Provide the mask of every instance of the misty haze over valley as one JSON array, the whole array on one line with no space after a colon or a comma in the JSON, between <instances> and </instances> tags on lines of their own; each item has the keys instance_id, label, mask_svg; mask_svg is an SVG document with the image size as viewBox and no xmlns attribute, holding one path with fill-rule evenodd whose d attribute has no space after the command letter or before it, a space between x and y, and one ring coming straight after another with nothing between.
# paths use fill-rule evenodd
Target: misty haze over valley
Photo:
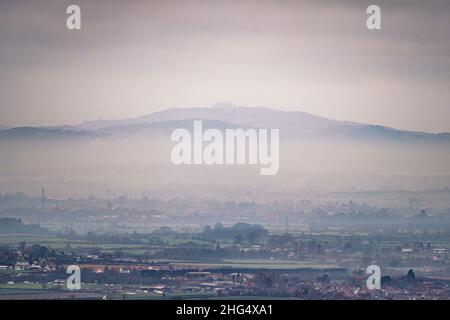
<instances>
[{"instance_id":1,"label":"misty haze over valley","mask_svg":"<svg viewBox=\"0 0 450 320\"><path fill-rule=\"evenodd\" d=\"M42 187L46 188L49 196L57 198L66 197L85 197L91 195L103 198L112 194L139 197L144 194L159 195L165 198L180 197L260 200L273 197L293 195L304 197L330 192L388 191L444 189L450 185L450 133L437 134L403 131L375 125L338 121L298 111L289 112L260 107L241 107L228 103L219 103L212 107L200 108L174 108L131 119L87 121L75 126L27 127L6 128L0 131L0 149L4 151L0 160L0 193L24 192L30 195L38 195ZM194 119L203 120L204 128L280 128L280 169L277 175L268 177L258 175L258 166L244 165L219 165L176 166L170 162L170 151L175 143L170 141L170 133L177 128L186 128L192 132Z\"/></svg>"}]
</instances>

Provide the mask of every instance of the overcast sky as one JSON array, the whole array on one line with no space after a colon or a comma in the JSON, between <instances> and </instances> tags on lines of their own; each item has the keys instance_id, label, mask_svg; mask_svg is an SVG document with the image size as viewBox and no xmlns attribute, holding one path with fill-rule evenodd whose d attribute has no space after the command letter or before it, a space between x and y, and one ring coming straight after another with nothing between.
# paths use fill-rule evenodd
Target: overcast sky
<instances>
[{"instance_id":1,"label":"overcast sky","mask_svg":"<svg viewBox=\"0 0 450 320\"><path fill-rule=\"evenodd\" d=\"M71 124L101 118L111 119L137 116L172 107L209 106L223 99L244 106L263 106L286 110L300 110L332 118L385 125L403 129L437 132L450 130L450 1L379 1L274 1L264 0L246 1L216 0L106 1L16 1L0 0L0 125L30 125ZM66 6L77 3L82 9L82 31L66 30ZM370 31L366 28L366 9L369 4L379 4L382 11L382 30Z\"/></svg>"}]
</instances>

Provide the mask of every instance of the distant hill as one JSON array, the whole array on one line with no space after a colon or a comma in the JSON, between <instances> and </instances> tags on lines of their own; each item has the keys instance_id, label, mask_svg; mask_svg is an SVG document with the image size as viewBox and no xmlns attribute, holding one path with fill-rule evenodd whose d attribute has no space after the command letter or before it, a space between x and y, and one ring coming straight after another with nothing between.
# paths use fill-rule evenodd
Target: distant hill
<instances>
[{"instance_id":1,"label":"distant hill","mask_svg":"<svg viewBox=\"0 0 450 320\"><path fill-rule=\"evenodd\" d=\"M83 130L84 131L65 130L57 128L30 127L29 127L18 127L14 128L6 129L0 131L0 138L6 139L25 138L45 139L60 138L71 138L88 137L92 137L96 135L94 133Z\"/></svg>"},{"instance_id":2,"label":"distant hill","mask_svg":"<svg viewBox=\"0 0 450 320\"><path fill-rule=\"evenodd\" d=\"M0 139L69 139L110 138L126 138L139 136L144 137L148 136L169 135L174 129L181 128L185 128L189 130L193 129L193 121L196 119L185 119L181 120L165 121L158 122L144 123L118 124L113 126L89 130L75 130L77 129L66 130L59 128L48 128L41 127L37 128L29 127L19 127L0 131ZM224 130L228 128L248 128L248 126L244 126L217 120L203 120L203 126L204 130L211 128L216 128L220 130Z\"/></svg>"},{"instance_id":3,"label":"distant hill","mask_svg":"<svg viewBox=\"0 0 450 320\"><path fill-rule=\"evenodd\" d=\"M170 134L175 128L183 128L192 129L195 118L186 118L188 119L177 120L173 120L145 123L136 123L124 125L117 125L105 128L94 130L93 132L100 135L114 135L121 136L126 135L152 133L150 134L161 133L166 133ZM220 130L231 128L248 128L248 126L242 126L228 122L216 120L203 120L202 125L204 130L211 128L216 128Z\"/></svg>"},{"instance_id":4,"label":"distant hill","mask_svg":"<svg viewBox=\"0 0 450 320\"><path fill-rule=\"evenodd\" d=\"M341 123L339 121L317 116L307 113L299 111L283 111L261 107L238 107L220 104L210 108L173 108L143 116L131 119L115 120L101 120L85 122L75 128L87 130L92 130L121 125L126 125L140 123L149 123L171 121L190 119L213 120L221 121L243 126L261 128L278 128L282 130L295 130L299 132L310 132Z\"/></svg>"},{"instance_id":5,"label":"distant hill","mask_svg":"<svg viewBox=\"0 0 450 320\"><path fill-rule=\"evenodd\" d=\"M0 131L0 139L23 138L78 138L127 137L131 135L166 134L172 129L182 127L191 128L193 119L204 120L205 127L224 128L279 128L282 139L288 140L307 139L318 139L351 141L356 140L410 143L418 142L425 143L441 143L450 144L450 133L443 133L437 134L421 132L404 131L382 126L334 120L299 111L283 111L262 107L246 107L234 106L229 103L222 103L210 108L173 108L139 117L119 120L104 120L88 121L76 126L41 127L37 128L29 127L12 128Z\"/></svg>"}]
</instances>

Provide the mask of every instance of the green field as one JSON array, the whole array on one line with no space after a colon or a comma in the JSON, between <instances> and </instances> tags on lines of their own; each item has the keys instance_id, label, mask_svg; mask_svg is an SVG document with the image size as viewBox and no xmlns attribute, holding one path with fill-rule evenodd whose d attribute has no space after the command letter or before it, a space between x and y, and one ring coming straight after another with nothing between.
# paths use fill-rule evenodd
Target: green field
<instances>
[{"instance_id":1,"label":"green field","mask_svg":"<svg viewBox=\"0 0 450 320\"><path fill-rule=\"evenodd\" d=\"M146 253L154 251L154 247L149 245L129 244L100 244L87 241L77 240L71 240L60 238L43 236L33 235L0 235L0 245L17 246L21 242L26 242L27 246L36 244L54 249L70 250L71 249L96 249L103 252L113 252L119 250L130 253L139 254Z\"/></svg>"},{"instance_id":2,"label":"green field","mask_svg":"<svg viewBox=\"0 0 450 320\"><path fill-rule=\"evenodd\" d=\"M17 246L21 242L26 242L27 245L31 245L38 244L49 248L66 250L73 249L96 249L103 252L107 252L111 253L118 250L133 254L153 253L155 250L155 246L144 244L132 244L100 243L96 243L88 241L78 240L71 240L63 238L45 236L33 235L11 234L13 235L0 235L0 245ZM211 242L200 240L164 238L162 240L166 241L168 245L174 246L184 243L193 242L199 245L207 245Z\"/></svg>"},{"instance_id":3,"label":"green field","mask_svg":"<svg viewBox=\"0 0 450 320\"><path fill-rule=\"evenodd\" d=\"M207 269L218 268L237 268L260 269L284 269L288 270L299 269L323 269L340 268L336 265L329 265L312 263L300 261L286 260L250 259L225 259L224 261L218 262L171 262L171 264L182 267L191 267Z\"/></svg>"}]
</instances>

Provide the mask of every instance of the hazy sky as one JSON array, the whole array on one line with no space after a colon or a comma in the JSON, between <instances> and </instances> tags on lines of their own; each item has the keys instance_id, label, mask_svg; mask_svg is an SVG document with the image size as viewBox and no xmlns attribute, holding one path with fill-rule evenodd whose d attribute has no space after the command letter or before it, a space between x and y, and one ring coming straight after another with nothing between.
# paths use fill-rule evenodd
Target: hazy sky
<instances>
[{"instance_id":1,"label":"hazy sky","mask_svg":"<svg viewBox=\"0 0 450 320\"><path fill-rule=\"evenodd\" d=\"M224 99L245 106L264 106L287 110L300 110L338 119L380 124L403 129L450 132L450 1L395 0L313 1L226 0L96 1L18 1L0 0L0 125L24 125L73 124L92 119L133 117L172 107L208 106ZM66 30L66 6L77 3L82 9L82 31ZM369 31L366 27L366 9L369 4L379 4L382 11L382 31Z\"/></svg>"}]
</instances>

